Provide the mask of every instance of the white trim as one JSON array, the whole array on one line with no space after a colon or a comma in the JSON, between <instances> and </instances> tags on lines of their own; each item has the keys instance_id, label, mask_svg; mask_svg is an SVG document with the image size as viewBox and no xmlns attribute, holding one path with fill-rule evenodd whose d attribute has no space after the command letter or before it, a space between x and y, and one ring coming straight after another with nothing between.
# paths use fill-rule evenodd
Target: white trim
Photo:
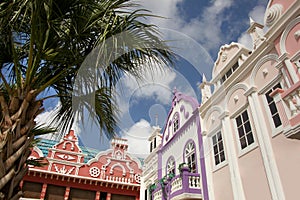
<instances>
[{"instance_id":1,"label":"white trim","mask_svg":"<svg viewBox=\"0 0 300 200\"><path fill-rule=\"evenodd\" d=\"M287 38L288 35L292 29L293 28L299 23L300 23L300 16L298 16L298 17L289 22L289 23L286 27L281 36L280 41L280 51L283 55L283 53L287 53L286 47L285 46L285 42Z\"/></svg>"},{"instance_id":2,"label":"white trim","mask_svg":"<svg viewBox=\"0 0 300 200\"><path fill-rule=\"evenodd\" d=\"M231 96L236 90L241 89L245 91L246 91L250 88L249 87L246 83L239 83L234 85L233 85L227 93L225 98L226 106L225 110L226 110L228 103L229 100Z\"/></svg>"},{"instance_id":3,"label":"white trim","mask_svg":"<svg viewBox=\"0 0 300 200\"><path fill-rule=\"evenodd\" d=\"M288 24L282 34L280 38L280 43L279 41L280 46L280 50L281 54L285 54L289 53L287 52L285 44L287 37L293 27L294 28L299 22L300 24L300 16L298 16L298 17L294 19L289 23ZM290 61L290 60L285 59L284 62L285 63L291 77L294 83L298 82L299 80L299 79L296 73L294 72L296 72L293 67Z\"/></svg>"},{"instance_id":4,"label":"white trim","mask_svg":"<svg viewBox=\"0 0 300 200\"><path fill-rule=\"evenodd\" d=\"M43 157L44 157L44 155L42 151L36 146L35 147L34 145L33 150L37 152L40 158Z\"/></svg>"},{"instance_id":5,"label":"white trim","mask_svg":"<svg viewBox=\"0 0 300 200\"><path fill-rule=\"evenodd\" d=\"M278 55L276 54L268 54L263 57L257 62L255 66L252 70L252 72L250 76L250 85L255 85L255 77L256 77L259 70L262 66L264 64L269 61L275 60L278 64Z\"/></svg>"},{"instance_id":6,"label":"white trim","mask_svg":"<svg viewBox=\"0 0 300 200\"><path fill-rule=\"evenodd\" d=\"M247 103L242 106L233 113L231 114L230 119L235 119L237 115L238 116L242 111L246 110L249 105L248 101Z\"/></svg>"},{"instance_id":7,"label":"white trim","mask_svg":"<svg viewBox=\"0 0 300 200\"><path fill-rule=\"evenodd\" d=\"M237 143L238 149L238 157L241 157L246 154L253 150L258 146L256 136L255 137L256 133L255 126L254 127L253 121L252 112L250 112L250 109L248 104L245 104L242 108L244 109L239 109L240 112L238 114L236 111L236 115L233 117L231 117L232 121L234 121L235 132L234 130L234 132ZM251 131L254 141L254 142L248 145L243 149L242 149L240 144L241 144L237 127L236 121L236 117L240 115L247 110L248 119L251 126ZM245 136L246 138L246 135Z\"/></svg>"},{"instance_id":8,"label":"white trim","mask_svg":"<svg viewBox=\"0 0 300 200\"><path fill-rule=\"evenodd\" d=\"M226 147L229 147L227 148L228 164L230 173L230 177L232 186L232 189L234 200L246 200L245 194L243 188L242 180L241 179L241 175L237 159L237 155L234 142L234 138L233 138L231 125L229 115L228 117L225 113L223 120L222 118L222 131L224 134L224 142Z\"/></svg>"},{"instance_id":9,"label":"white trim","mask_svg":"<svg viewBox=\"0 0 300 200\"><path fill-rule=\"evenodd\" d=\"M226 148L224 140L224 136L223 136L224 134L222 133L221 126L217 127L220 129L213 131L215 132L208 134L211 136L207 138L210 140L210 145L211 143L210 149L212 152L212 161L214 161L210 164L212 164L212 171L215 172L224 167L227 165L228 165L227 157ZM220 162L220 163L216 165L215 162L215 160L214 155L215 157L213 146L212 137L216 135L218 132L219 134L219 131L222 137L223 148L225 156L225 160Z\"/></svg>"},{"instance_id":10,"label":"white trim","mask_svg":"<svg viewBox=\"0 0 300 200\"><path fill-rule=\"evenodd\" d=\"M265 95L266 95L265 93L270 90L278 83L280 83L282 87L282 83L278 82L279 81L275 79L271 82L274 84L269 84L268 87L263 88L261 91L264 91L260 93L263 103L264 107L267 111L267 119L270 125L272 131L271 133L272 137L274 137L279 134L282 133L283 129L282 120L280 117L281 123L281 125L277 127L275 127L273 120L267 100ZM278 109L278 108L276 104L274 97L273 100L276 106L277 111Z\"/></svg>"},{"instance_id":11,"label":"white trim","mask_svg":"<svg viewBox=\"0 0 300 200\"><path fill-rule=\"evenodd\" d=\"M300 51L298 51L298 53L297 51L291 59L290 58L291 62L293 62L295 64L298 70L298 74L300 71Z\"/></svg>"},{"instance_id":12,"label":"white trim","mask_svg":"<svg viewBox=\"0 0 300 200\"><path fill-rule=\"evenodd\" d=\"M259 96L260 95L263 95L275 85L275 84L280 83L282 87L283 85L281 82L281 76L276 76L275 78L262 88L258 91Z\"/></svg>"},{"instance_id":13,"label":"white trim","mask_svg":"<svg viewBox=\"0 0 300 200\"><path fill-rule=\"evenodd\" d=\"M257 130L256 135L258 140L264 166L268 183L272 197L273 200L285 200L285 198L284 191L282 187L280 178L275 159L270 139L267 128L266 127L263 120L262 119L261 121L259 116L263 116L263 115L259 100L258 95L257 93L252 93L252 95L248 97L251 111L252 111L252 116Z\"/></svg>"}]
</instances>

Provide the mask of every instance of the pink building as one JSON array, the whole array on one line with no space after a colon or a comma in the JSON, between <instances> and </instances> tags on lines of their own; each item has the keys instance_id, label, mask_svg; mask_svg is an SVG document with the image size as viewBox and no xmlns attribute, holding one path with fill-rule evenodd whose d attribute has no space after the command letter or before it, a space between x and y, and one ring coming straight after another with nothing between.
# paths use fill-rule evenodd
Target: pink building
<instances>
[{"instance_id":1,"label":"pink building","mask_svg":"<svg viewBox=\"0 0 300 200\"><path fill-rule=\"evenodd\" d=\"M228 199L243 200L247 199L276 200L290 200L299 199L299 185L300 175L298 171L300 167L300 95L300 0L270 0L265 13L265 24L268 28L267 32L263 30L264 26L255 22L251 18L248 32L252 38L254 49L250 50L237 43L233 43L221 47L212 72L212 80L206 81L205 76L201 85L202 97L202 104L199 109L201 120L202 134L204 135L205 157L208 189L210 199L221 200ZM210 91L212 84L215 91Z\"/></svg>"},{"instance_id":2,"label":"pink building","mask_svg":"<svg viewBox=\"0 0 300 200\"><path fill-rule=\"evenodd\" d=\"M21 183L24 193L24 199L71 200L139 200L140 181L141 169L141 162L136 158L130 155L127 151L128 147L127 140L117 138L112 140L112 149L102 152L90 151L84 147L78 146L78 139L74 131L71 131L59 142L43 140L38 146L33 148L30 158L41 158L45 157L46 166L40 167L31 167Z\"/></svg>"}]
</instances>

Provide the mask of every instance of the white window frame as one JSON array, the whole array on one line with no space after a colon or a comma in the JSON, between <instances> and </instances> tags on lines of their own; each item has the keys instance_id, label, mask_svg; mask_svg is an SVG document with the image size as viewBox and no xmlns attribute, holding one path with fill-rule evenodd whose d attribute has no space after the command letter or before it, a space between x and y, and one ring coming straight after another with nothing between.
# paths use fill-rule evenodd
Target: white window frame
<instances>
[{"instance_id":1,"label":"white window frame","mask_svg":"<svg viewBox=\"0 0 300 200\"><path fill-rule=\"evenodd\" d=\"M263 103L264 107L268 110L267 115L268 121L270 125L271 129L271 136L274 137L279 134L282 133L283 129L283 125L282 124L283 122L281 118L280 118L281 122L281 125L277 127L275 127L275 125L273 121L273 119L269 105L266 98L266 93L272 89L278 84L282 85L281 86L281 88L283 84L280 82L276 82L270 86L267 87L263 89L260 93L263 99ZM274 102L276 106L277 112L278 110L278 108L275 101ZM280 115L278 116L280 117ZM274 98L273 99L274 101Z\"/></svg>"},{"instance_id":2,"label":"white window frame","mask_svg":"<svg viewBox=\"0 0 300 200\"><path fill-rule=\"evenodd\" d=\"M172 125L173 129L173 133L176 133L178 131L179 127L179 114L177 113L175 113L173 117L173 127Z\"/></svg>"},{"instance_id":3,"label":"white window frame","mask_svg":"<svg viewBox=\"0 0 300 200\"><path fill-rule=\"evenodd\" d=\"M215 171L225 166L228 162L227 163L227 158L224 138L223 135L222 131L221 129L217 131L212 134L211 135L209 139L210 139L211 148L212 154L211 153L212 157L211 155L212 161L213 171ZM215 155L214 150L213 137L217 135L219 133L220 133L222 137L222 140L221 141L223 145L223 150L225 158L225 160L221 161L217 164L215 162ZM218 154L220 153L218 148ZM218 140L217 143L218 145ZM218 147L219 149L219 146Z\"/></svg>"},{"instance_id":4,"label":"white window frame","mask_svg":"<svg viewBox=\"0 0 300 200\"><path fill-rule=\"evenodd\" d=\"M248 104L246 104L243 106L238 110L237 110L233 116L230 117L232 118L234 125L235 131L234 131L236 139L236 144L238 147L239 152L238 153L238 157L240 157L255 149L258 146L257 141L256 135L255 132L255 126L253 125L253 121L251 113L249 110L250 110L250 108ZM242 115L243 111L244 112L247 111L248 116L250 124L253 137L254 141L254 142L243 149L242 150L241 145L238 130L237 126L236 119L238 116Z\"/></svg>"},{"instance_id":5,"label":"white window frame","mask_svg":"<svg viewBox=\"0 0 300 200\"><path fill-rule=\"evenodd\" d=\"M197 163L196 159L197 159L196 151L196 147L194 143L195 142L190 141L185 147L184 151L185 159L186 164L190 166L189 161L188 163L188 158L193 156L191 155L194 154L194 161L193 159L192 164L194 163L195 166L195 170L196 171L192 172L192 169L190 169L191 174L192 173L198 173L197 172ZM187 150L190 145L191 144L192 144L194 149L192 149L194 150L187 153Z\"/></svg>"},{"instance_id":6,"label":"white window frame","mask_svg":"<svg viewBox=\"0 0 300 200\"><path fill-rule=\"evenodd\" d=\"M217 127L214 128L211 132L207 134L208 143L209 145L208 149L210 152L210 163L212 168L212 172L218 171L220 169L228 165L227 153L226 148L225 138L223 137L222 124L221 122ZM214 158L213 146L212 137L213 136L219 132L221 132L225 155L225 160L217 165L215 165Z\"/></svg>"},{"instance_id":7,"label":"white window frame","mask_svg":"<svg viewBox=\"0 0 300 200\"><path fill-rule=\"evenodd\" d=\"M176 173L176 168L175 164L176 166L175 159L172 157L170 157L167 162L166 170L166 174L170 174L171 173L169 172L174 170L174 174L173 172L174 176Z\"/></svg>"}]
</instances>

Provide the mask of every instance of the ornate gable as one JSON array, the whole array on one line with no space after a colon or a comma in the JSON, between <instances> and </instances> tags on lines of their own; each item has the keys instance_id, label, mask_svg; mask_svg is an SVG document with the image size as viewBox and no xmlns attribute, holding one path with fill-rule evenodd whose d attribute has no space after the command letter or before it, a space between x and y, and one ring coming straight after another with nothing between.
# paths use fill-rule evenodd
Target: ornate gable
<instances>
[{"instance_id":1,"label":"ornate gable","mask_svg":"<svg viewBox=\"0 0 300 200\"><path fill-rule=\"evenodd\" d=\"M213 72L212 76L213 78L212 82L215 83L219 81L221 82L221 84L241 65L247 58L251 52L251 51L247 49L242 45L241 44L232 42L230 45L223 45L220 49L219 54L218 52L218 57L214 64Z\"/></svg>"},{"instance_id":2,"label":"ornate gable","mask_svg":"<svg viewBox=\"0 0 300 200\"><path fill-rule=\"evenodd\" d=\"M179 92L175 89L174 90L174 96L172 102L172 107L169 112L166 125L164 130L163 133L163 140L162 144L163 146L169 142L170 142L174 135L175 135L182 130L183 126L194 113L194 111L198 108L199 104L198 104L197 100L192 97L187 96Z\"/></svg>"},{"instance_id":3,"label":"ornate gable","mask_svg":"<svg viewBox=\"0 0 300 200\"><path fill-rule=\"evenodd\" d=\"M113 148L104 152L100 152L96 157L88 161L87 165L80 169L79 175L85 176L89 176L93 178L121 183L131 183L140 184L140 177L142 172L141 169L141 164L139 160L133 159L127 151L128 148L127 139L116 138L111 141L112 147Z\"/></svg>"},{"instance_id":4,"label":"ornate gable","mask_svg":"<svg viewBox=\"0 0 300 200\"><path fill-rule=\"evenodd\" d=\"M48 155L47 158L48 162L49 160L48 170L51 171L58 173L64 174L77 175L78 173L79 167L83 165L84 155L82 151L78 145L78 139L73 130L72 130L67 134L66 134L62 140L51 148L50 147Z\"/></svg>"}]
</instances>

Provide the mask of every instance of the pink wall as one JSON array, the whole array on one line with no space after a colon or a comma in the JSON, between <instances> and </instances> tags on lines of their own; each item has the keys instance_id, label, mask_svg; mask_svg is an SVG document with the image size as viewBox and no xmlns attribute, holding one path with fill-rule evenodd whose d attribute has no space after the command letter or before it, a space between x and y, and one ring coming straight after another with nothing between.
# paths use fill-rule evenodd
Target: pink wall
<instances>
[{"instance_id":1,"label":"pink wall","mask_svg":"<svg viewBox=\"0 0 300 200\"><path fill-rule=\"evenodd\" d=\"M299 156L300 148L300 141L286 138L283 134L280 134L272 139L272 145L280 176L286 197L286 199L295 199L295 197L299 196L299 185L300 175L299 171L300 167L300 154Z\"/></svg>"},{"instance_id":2,"label":"pink wall","mask_svg":"<svg viewBox=\"0 0 300 200\"><path fill-rule=\"evenodd\" d=\"M234 199L233 197L232 186L230 178L230 174L228 165L218 170L213 173L213 180L214 186L213 184L215 199L218 200L229 200Z\"/></svg>"}]
</instances>

